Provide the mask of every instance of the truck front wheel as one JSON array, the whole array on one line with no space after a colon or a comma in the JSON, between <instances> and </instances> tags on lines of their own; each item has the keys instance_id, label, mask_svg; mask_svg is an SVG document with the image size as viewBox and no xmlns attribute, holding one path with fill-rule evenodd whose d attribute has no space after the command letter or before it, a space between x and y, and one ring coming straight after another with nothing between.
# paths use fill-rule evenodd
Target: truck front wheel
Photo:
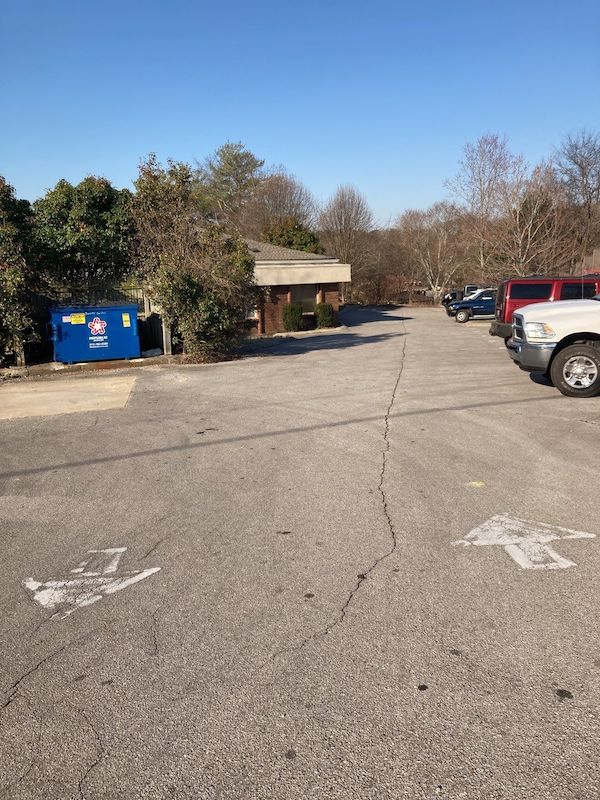
<instances>
[{"instance_id":1,"label":"truck front wheel","mask_svg":"<svg viewBox=\"0 0 600 800\"><path fill-rule=\"evenodd\" d=\"M561 393L567 396L587 398L596 396L600 394L600 349L591 344L579 343L567 347L560 351L554 358L550 368L550 376L553 384Z\"/></svg>"},{"instance_id":2,"label":"truck front wheel","mask_svg":"<svg viewBox=\"0 0 600 800\"><path fill-rule=\"evenodd\" d=\"M469 320L470 316L470 312L466 309L462 309L456 312L455 319L456 323L465 323Z\"/></svg>"}]
</instances>

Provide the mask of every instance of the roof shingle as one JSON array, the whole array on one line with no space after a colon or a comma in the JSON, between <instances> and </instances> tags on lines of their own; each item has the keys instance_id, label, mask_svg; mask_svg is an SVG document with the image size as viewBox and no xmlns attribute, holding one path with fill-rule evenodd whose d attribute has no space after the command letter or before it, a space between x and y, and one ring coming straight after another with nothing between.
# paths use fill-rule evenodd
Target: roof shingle
<instances>
[{"instance_id":1,"label":"roof shingle","mask_svg":"<svg viewBox=\"0 0 600 800\"><path fill-rule=\"evenodd\" d=\"M318 260L334 262L338 260L325 255L306 252L283 247L264 242L249 239L245 239L250 251L254 257L256 261L271 261L278 262L307 260L314 261Z\"/></svg>"}]
</instances>

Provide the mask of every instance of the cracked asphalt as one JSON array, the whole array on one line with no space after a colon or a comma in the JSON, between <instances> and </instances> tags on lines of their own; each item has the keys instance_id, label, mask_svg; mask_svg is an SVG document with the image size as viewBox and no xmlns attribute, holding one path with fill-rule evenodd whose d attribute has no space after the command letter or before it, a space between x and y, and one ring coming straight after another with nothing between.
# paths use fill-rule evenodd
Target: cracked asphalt
<instances>
[{"instance_id":1,"label":"cracked asphalt","mask_svg":"<svg viewBox=\"0 0 600 800\"><path fill-rule=\"evenodd\" d=\"M600 797L600 645L598 640L600 544L598 503L600 400L572 400L517 370L481 322L458 326L437 309L347 309L345 330L256 344L242 361L202 367L150 367L135 371L135 385L125 408L0 421L0 797L13 799L194 798L269 800L384 798L576 799ZM160 571L61 620L36 602L21 582L67 578L89 551L126 546L119 568L126 571L160 567ZM452 543L498 513L593 533L599 538L554 541L555 549L577 566L558 570L522 570L501 547L452 547ZM100 394L106 375L94 379Z\"/></svg>"}]
</instances>

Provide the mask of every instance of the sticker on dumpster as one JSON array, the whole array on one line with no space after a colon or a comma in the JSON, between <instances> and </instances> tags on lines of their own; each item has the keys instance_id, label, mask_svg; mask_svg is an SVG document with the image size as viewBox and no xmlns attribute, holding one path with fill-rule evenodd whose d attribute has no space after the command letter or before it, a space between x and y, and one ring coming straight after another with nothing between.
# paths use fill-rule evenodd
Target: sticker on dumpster
<instances>
[{"instance_id":1,"label":"sticker on dumpster","mask_svg":"<svg viewBox=\"0 0 600 800\"><path fill-rule=\"evenodd\" d=\"M498 514L472 530L462 539L452 542L453 545L473 546L500 546L523 569L539 569L549 570L562 569L576 566L575 562L562 556L549 544L560 539L594 539L596 534L583 532L544 523L537 523L511 517L506 514Z\"/></svg>"},{"instance_id":2,"label":"sticker on dumpster","mask_svg":"<svg viewBox=\"0 0 600 800\"><path fill-rule=\"evenodd\" d=\"M127 328L131 327L130 317L129 313L122 313L122 317L123 327Z\"/></svg>"},{"instance_id":3,"label":"sticker on dumpster","mask_svg":"<svg viewBox=\"0 0 600 800\"><path fill-rule=\"evenodd\" d=\"M71 324L75 325L76 324L85 324L85 314L77 313L79 314L72 314L70 318L70 320Z\"/></svg>"},{"instance_id":4,"label":"sticker on dumpster","mask_svg":"<svg viewBox=\"0 0 600 800\"><path fill-rule=\"evenodd\" d=\"M62 316L62 322L65 323L70 323L71 321L71 316L69 315L66 315Z\"/></svg>"},{"instance_id":5,"label":"sticker on dumpster","mask_svg":"<svg viewBox=\"0 0 600 800\"><path fill-rule=\"evenodd\" d=\"M92 321L88 323L92 336L102 336L105 334L105 330L107 326L107 321L103 320L98 317L94 317Z\"/></svg>"},{"instance_id":6,"label":"sticker on dumpster","mask_svg":"<svg viewBox=\"0 0 600 800\"><path fill-rule=\"evenodd\" d=\"M63 579L53 579L43 582L28 578L23 583L24 587L32 592L34 600L44 607L55 612L51 617L61 619L70 615L79 608L85 607L138 582L160 571L160 567L125 571L119 570L120 560L127 548L120 547L100 550L90 550L87 557L75 568L70 571L71 577Z\"/></svg>"}]
</instances>

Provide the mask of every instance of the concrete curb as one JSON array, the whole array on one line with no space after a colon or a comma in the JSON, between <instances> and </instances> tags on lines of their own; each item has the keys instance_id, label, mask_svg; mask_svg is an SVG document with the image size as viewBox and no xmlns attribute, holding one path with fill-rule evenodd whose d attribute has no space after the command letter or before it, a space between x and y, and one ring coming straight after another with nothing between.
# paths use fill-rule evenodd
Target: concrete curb
<instances>
[{"instance_id":1,"label":"concrete curb","mask_svg":"<svg viewBox=\"0 0 600 800\"><path fill-rule=\"evenodd\" d=\"M220 364L234 363L244 359L244 349L254 342L266 343L271 342L274 346L282 340L334 334L347 329L346 324L332 328L327 328L304 331L274 334L270 336L255 337L245 340L241 347L240 354L241 358L235 358L224 361L193 364L186 362L182 355L164 355L133 359L86 362L71 364L64 364L57 362L52 362L26 367L15 367L0 369L0 381L19 379L51 377L102 371L137 368L147 366L165 365L184 366L213 366Z\"/></svg>"},{"instance_id":2,"label":"concrete curb","mask_svg":"<svg viewBox=\"0 0 600 800\"><path fill-rule=\"evenodd\" d=\"M72 364L63 364L56 362L45 363L28 367L16 367L0 369L0 380L6 380L35 377L48 377L65 374L67 375L91 372L134 368L153 365L180 364L182 359L180 355L170 356L161 355L147 358L89 362Z\"/></svg>"}]
</instances>

